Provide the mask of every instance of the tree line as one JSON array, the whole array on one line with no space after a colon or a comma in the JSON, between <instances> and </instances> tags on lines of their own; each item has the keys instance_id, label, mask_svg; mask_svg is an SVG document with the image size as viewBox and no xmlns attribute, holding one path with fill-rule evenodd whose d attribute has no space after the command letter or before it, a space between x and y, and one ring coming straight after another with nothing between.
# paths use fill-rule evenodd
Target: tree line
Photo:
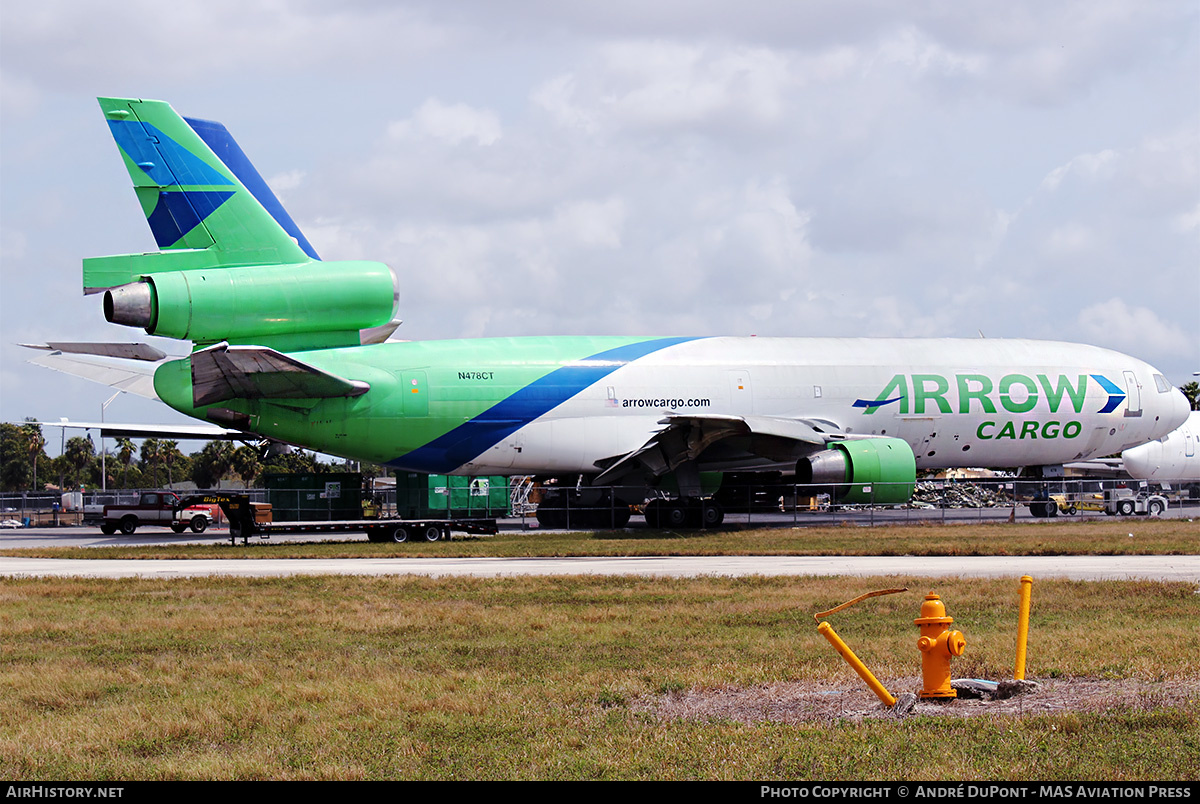
<instances>
[{"instance_id":1,"label":"tree line","mask_svg":"<svg viewBox=\"0 0 1200 804\"><path fill-rule=\"evenodd\" d=\"M264 461L256 447L224 441L209 441L198 451L186 455L175 440L149 438L142 440L140 447L130 438L105 439L106 451L103 461L91 434L67 438L61 455L52 458L45 452L46 440L39 422L28 420L21 424L0 423L0 492L24 491L98 489L105 485L109 489L155 488L183 481L193 481L198 488L212 488L238 480L253 488L266 473L311 473L347 470L345 463L330 464L318 460L315 454L302 450L271 456ZM107 475L107 484L101 482L102 466Z\"/></svg>"}]
</instances>

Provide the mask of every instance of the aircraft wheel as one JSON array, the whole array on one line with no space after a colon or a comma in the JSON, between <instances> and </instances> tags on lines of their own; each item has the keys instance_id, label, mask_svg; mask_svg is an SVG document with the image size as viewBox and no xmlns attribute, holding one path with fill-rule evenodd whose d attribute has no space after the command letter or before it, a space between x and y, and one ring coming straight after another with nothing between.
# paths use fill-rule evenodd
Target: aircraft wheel
<instances>
[{"instance_id":1,"label":"aircraft wheel","mask_svg":"<svg viewBox=\"0 0 1200 804\"><path fill-rule=\"evenodd\" d=\"M199 534L205 532L208 526L208 521L206 517L199 515L192 517L190 524L190 528L193 533Z\"/></svg>"},{"instance_id":2,"label":"aircraft wheel","mask_svg":"<svg viewBox=\"0 0 1200 804\"><path fill-rule=\"evenodd\" d=\"M676 501L668 503L662 507L660 519L663 526L666 527L676 528L683 527L686 523L688 518L687 513L687 507L681 502Z\"/></svg>"},{"instance_id":3,"label":"aircraft wheel","mask_svg":"<svg viewBox=\"0 0 1200 804\"><path fill-rule=\"evenodd\" d=\"M128 535L132 535L136 530L138 526L138 519L133 516L125 516L120 523L120 528L123 534Z\"/></svg>"},{"instance_id":4,"label":"aircraft wheel","mask_svg":"<svg viewBox=\"0 0 1200 804\"><path fill-rule=\"evenodd\" d=\"M1163 505L1158 501L1151 501L1148 506L1148 516L1160 516L1163 512Z\"/></svg>"},{"instance_id":5,"label":"aircraft wheel","mask_svg":"<svg viewBox=\"0 0 1200 804\"><path fill-rule=\"evenodd\" d=\"M1132 501L1124 500L1119 503L1118 508L1118 513L1123 516L1128 516L1134 514L1134 506Z\"/></svg>"},{"instance_id":6,"label":"aircraft wheel","mask_svg":"<svg viewBox=\"0 0 1200 804\"><path fill-rule=\"evenodd\" d=\"M431 525L424 528L423 533L424 540L428 542L436 542L440 540L442 534L441 529L437 526Z\"/></svg>"},{"instance_id":7,"label":"aircraft wheel","mask_svg":"<svg viewBox=\"0 0 1200 804\"><path fill-rule=\"evenodd\" d=\"M660 520L661 502L658 498L650 501L645 505L643 515L648 526L654 528L660 527Z\"/></svg>"},{"instance_id":8,"label":"aircraft wheel","mask_svg":"<svg viewBox=\"0 0 1200 804\"><path fill-rule=\"evenodd\" d=\"M403 543L409 540L410 536L408 528L402 526L395 528L392 532L392 541L398 543Z\"/></svg>"}]
</instances>

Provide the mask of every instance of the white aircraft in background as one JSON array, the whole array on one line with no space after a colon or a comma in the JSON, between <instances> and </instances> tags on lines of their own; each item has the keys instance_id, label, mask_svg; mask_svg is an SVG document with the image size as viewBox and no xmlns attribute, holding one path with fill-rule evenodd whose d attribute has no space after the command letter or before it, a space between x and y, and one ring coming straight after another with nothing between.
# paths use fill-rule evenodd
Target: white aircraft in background
<instances>
[{"instance_id":1,"label":"white aircraft in background","mask_svg":"<svg viewBox=\"0 0 1200 804\"><path fill-rule=\"evenodd\" d=\"M1122 458L1126 472L1133 478L1159 483L1163 482L1200 481L1200 411L1193 411L1183 425L1157 440L1123 451Z\"/></svg>"}]
</instances>

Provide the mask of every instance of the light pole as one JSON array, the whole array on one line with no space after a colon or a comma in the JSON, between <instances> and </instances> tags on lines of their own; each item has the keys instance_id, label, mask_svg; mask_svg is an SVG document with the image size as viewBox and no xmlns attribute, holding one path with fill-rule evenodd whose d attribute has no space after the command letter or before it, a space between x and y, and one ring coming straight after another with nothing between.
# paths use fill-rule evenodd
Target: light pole
<instances>
[{"instance_id":1,"label":"light pole","mask_svg":"<svg viewBox=\"0 0 1200 804\"><path fill-rule=\"evenodd\" d=\"M100 420L101 426L100 439L100 443L102 462L102 491L106 491L106 482L107 478L106 469L106 456L105 441L103 433L103 429L105 410L123 391L118 391L111 396L108 400L102 403Z\"/></svg>"}]
</instances>

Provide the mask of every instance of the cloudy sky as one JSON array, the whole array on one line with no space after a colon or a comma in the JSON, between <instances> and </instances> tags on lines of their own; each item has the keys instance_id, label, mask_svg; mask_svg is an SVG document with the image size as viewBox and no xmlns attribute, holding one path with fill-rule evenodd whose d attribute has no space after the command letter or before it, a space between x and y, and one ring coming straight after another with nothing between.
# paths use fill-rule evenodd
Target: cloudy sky
<instances>
[{"instance_id":1,"label":"cloudy sky","mask_svg":"<svg viewBox=\"0 0 1200 804\"><path fill-rule=\"evenodd\" d=\"M325 259L377 259L396 266L402 278L402 336L413 339L534 334L707 334L1028 337L1096 343L1147 359L1180 385L1200 367L1200 9L1194 0L839 2L538 2L206 0L199 2L45 0L0 6L0 419L97 419L108 389L25 364L18 341L146 339L142 332L104 323L99 298L80 295L80 258L156 248L94 98L103 95L167 99L181 114L224 121ZM107 410L108 421L186 421L163 407L125 395Z\"/></svg>"}]
</instances>

